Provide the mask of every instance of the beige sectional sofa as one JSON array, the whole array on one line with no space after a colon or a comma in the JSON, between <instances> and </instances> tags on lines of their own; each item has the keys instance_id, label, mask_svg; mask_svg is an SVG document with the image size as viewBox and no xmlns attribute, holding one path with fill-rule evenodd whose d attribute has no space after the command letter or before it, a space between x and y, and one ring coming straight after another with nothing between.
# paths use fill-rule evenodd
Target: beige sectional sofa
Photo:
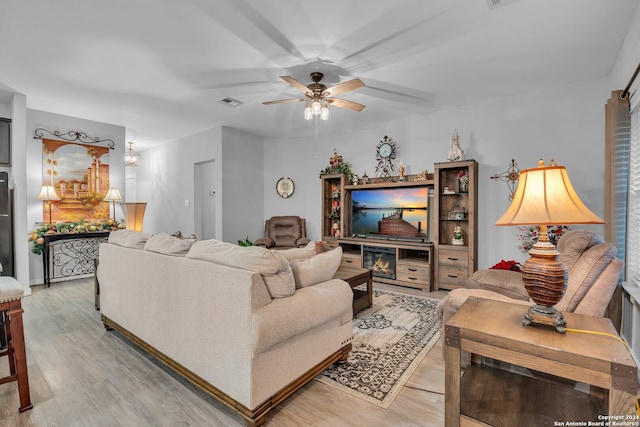
<instances>
[{"instance_id":1,"label":"beige sectional sofa","mask_svg":"<svg viewBox=\"0 0 640 427\"><path fill-rule=\"evenodd\" d=\"M331 279L340 262L341 250L316 254L313 245L287 253L255 247L246 248L213 240L199 241L180 239L164 234L154 236L123 230L111 233L108 243L101 243L97 276L100 286L100 309L106 329L115 329L202 389L239 413L249 425L261 425L266 421L266 413L334 362L346 359L351 348L352 332L352 291L346 281Z\"/></svg>"}]
</instances>

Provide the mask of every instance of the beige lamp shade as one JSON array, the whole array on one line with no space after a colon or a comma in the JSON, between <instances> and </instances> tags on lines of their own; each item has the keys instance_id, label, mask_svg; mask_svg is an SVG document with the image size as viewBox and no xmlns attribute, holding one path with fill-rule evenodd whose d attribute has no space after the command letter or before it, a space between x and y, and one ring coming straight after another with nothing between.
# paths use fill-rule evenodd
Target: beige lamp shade
<instances>
[{"instance_id":1,"label":"beige lamp shade","mask_svg":"<svg viewBox=\"0 0 640 427\"><path fill-rule=\"evenodd\" d=\"M511 204L507 211L499 218L495 225L500 226L535 225L601 224L605 222L588 209L579 198L571 183L565 167L561 166L545 166L541 159L538 167L521 171L518 184Z\"/></svg>"},{"instance_id":2,"label":"beige lamp shade","mask_svg":"<svg viewBox=\"0 0 640 427\"><path fill-rule=\"evenodd\" d=\"M147 202L129 202L121 204L125 217L126 230L133 230L138 232L142 232L143 226L143 222L144 214L146 207Z\"/></svg>"},{"instance_id":3,"label":"beige lamp shade","mask_svg":"<svg viewBox=\"0 0 640 427\"><path fill-rule=\"evenodd\" d=\"M54 187L50 185L43 185L41 190L38 196L37 195L37 199L42 200L50 201L55 200L61 200L59 196L57 194Z\"/></svg>"},{"instance_id":4,"label":"beige lamp shade","mask_svg":"<svg viewBox=\"0 0 640 427\"><path fill-rule=\"evenodd\" d=\"M119 201L123 200L122 196L117 188L109 188L104 198L104 201Z\"/></svg>"}]
</instances>

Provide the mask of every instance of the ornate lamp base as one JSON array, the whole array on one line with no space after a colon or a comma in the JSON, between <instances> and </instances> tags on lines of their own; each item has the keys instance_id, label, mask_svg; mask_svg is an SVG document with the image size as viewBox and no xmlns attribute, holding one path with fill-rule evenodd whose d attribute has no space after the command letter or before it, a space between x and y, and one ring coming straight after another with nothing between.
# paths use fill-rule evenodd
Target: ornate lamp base
<instances>
[{"instance_id":1,"label":"ornate lamp base","mask_svg":"<svg viewBox=\"0 0 640 427\"><path fill-rule=\"evenodd\" d=\"M566 326L566 322L562 313L558 311L553 307L547 307L537 304L531 307L530 307L522 322L523 326L529 326L533 324L541 324L555 327L559 333L566 333L564 326Z\"/></svg>"},{"instance_id":2,"label":"ornate lamp base","mask_svg":"<svg viewBox=\"0 0 640 427\"><path fill-rule=\"evenodd\" d=\"M541 226L540 237L529 252L532 257L525 261L522 271L522 278L526 291L536 304L528 310L522 325L540 324L554 326L559 333L566 333L564 327L566 323L562 314L552 307L561 300L565 293L567 282L567 270L565 265L560 261L555 247L548 239L546 226Z\"/></svg>"}]
</instances>

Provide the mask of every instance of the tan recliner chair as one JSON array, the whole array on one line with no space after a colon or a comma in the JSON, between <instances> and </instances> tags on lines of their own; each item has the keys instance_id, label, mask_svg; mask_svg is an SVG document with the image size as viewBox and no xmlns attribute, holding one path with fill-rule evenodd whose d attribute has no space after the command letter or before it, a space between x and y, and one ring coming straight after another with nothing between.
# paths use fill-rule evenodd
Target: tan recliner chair
<instances>
[{"instance_id":1,"label":"tan recliner chair","mask_svg":"<svg viewBox=\"0 0 640 427\"><path fill-rule=\"evenodd\" d=\"M554 306L561 312L572 312L592 316L603 317L616 288L624 263L615 257L617 249L613 244L604 241L599 235L587 230L570 230L559 239L557 249L560 253L560 258L565 264L568 270L568 282L565 294L559 303ZM507 270L479 270L465 282L465 286L451 291L436 305L441 334L444 338L444 325L470 296L511 302L528 306L533 305L523 285L521 273Z\"/></svg>"},{"instance_id":2,"label":"tan recliner chair","mask_svg":"<svg viewBox=\"0 0 640 427\"><path fill-rule=\"evenodd\" d=\"M272 249L287 249L306 246L310 241L306 236L306 220L297 216L275 216L265 221L265 237L258 239L255 243L256 246L260 246Z\"/></svg>"}]
</instances>

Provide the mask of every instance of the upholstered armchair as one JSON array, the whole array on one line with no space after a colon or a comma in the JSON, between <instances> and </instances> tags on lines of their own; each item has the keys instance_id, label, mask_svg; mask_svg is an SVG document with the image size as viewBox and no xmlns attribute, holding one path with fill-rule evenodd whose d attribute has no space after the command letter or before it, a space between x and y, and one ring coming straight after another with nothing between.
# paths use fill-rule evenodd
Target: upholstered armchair
<instances>
[{"instance_id":1,"label":"upholstered armchair","mask_svg":"<svg viewBox=\"0 0 640 427\"><path fill-rule=\"evenodd\" d=\"M600 236L588 230L569 230L558 240L557 249L560 253L560 258L565 264L568 270L568 282L565 294L559 303L554 306L561 312L570 312L599 317L603 317L616 288L623 265L622 261L616 258L617 248L609 242L604 242ZM442 336L444 336L444 326L468 297L478 297L511 302L528 306L533 305L523 285L521 273L507 270L478 270L462 287L451 291L438 303L437 310Z\"/></svg>"},{"instance_id":2,"label":"upholstered armchair","mask_svg":"<svg viewBox=\"0 0 640 427\"><path fill-rule=\"evenodd\" d=\"M306 246L310 241L306 236L306 220L297 216L275 216L265 221L265 230L264 237L259 239L255 242L255 246L261 246L272 249L287 249Z\"/></svg>"}]
</instances>

